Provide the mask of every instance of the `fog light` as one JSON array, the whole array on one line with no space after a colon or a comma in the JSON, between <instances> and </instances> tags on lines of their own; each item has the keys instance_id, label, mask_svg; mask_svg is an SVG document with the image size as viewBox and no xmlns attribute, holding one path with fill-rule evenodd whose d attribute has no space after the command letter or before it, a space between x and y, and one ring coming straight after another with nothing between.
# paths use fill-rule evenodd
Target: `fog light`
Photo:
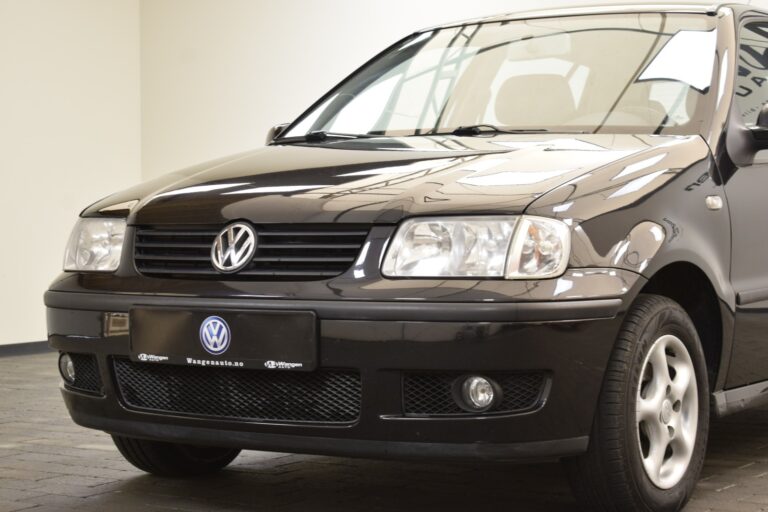
<instances>
[{"instance_id":1,"label":"fog light","mask_svg":"<svg viewBox=\"0 0 768 512\"><path fill-rule=\"evenodd\" d=\"M69 384L74 384L76 375L74 363L72 359L69 355L65 353L60 356L59 363L59 368L62 378Z\"/></svg>"},{"instance_id":2,"label":"fog light","mask_svg":"<svg viewBox=\"0 0 768 512\"><path fill-rule=\"evenodd\" d=\"M464 408L470 411L477 412L482 412L491 408L497 400L500 393L498 387L493 381L481 376L470 376L465 378L461 384L461 397Z\"/></svg>"}]
</instances>

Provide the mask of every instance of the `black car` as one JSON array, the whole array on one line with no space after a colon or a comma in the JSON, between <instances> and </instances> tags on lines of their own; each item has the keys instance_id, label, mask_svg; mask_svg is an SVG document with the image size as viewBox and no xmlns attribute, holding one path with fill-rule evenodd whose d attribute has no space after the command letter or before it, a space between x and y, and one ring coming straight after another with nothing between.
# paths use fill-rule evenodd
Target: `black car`
<instances>
[{"instance_id":1,"label":"black car","mask_svg":"<svg viewBox=\"0 0 768 512\"><path fill-rule=\"evenodd\" d=\"M45 295L51 346L60 352L63 397L75 423L110 433L126 459L147 472L169 476L202 474L224 468L242 448L350 456L472 461L564 460L580 501L590 510L680 510L692 494L704 460L710 420L767 402L768 391L768 178L768 24L768 13L739 5L666 7L655 5L560 10L501 16L424 30L401 40L362 67L291 124L274 128L267 147L167 175L102 200L84 210L67 246L64 272Z\"/></svg>"}]
</instances>

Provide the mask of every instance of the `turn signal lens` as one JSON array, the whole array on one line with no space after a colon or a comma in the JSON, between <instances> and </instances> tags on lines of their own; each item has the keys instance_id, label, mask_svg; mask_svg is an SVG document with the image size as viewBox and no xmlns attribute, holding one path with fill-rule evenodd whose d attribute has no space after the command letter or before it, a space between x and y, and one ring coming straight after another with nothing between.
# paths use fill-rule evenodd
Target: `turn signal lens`
<instances>
[{"instance_id":1,"label":"turn signal lens","mask_svg":"<svg viewBox=\"0 0 768 512\"><path fill-rule=\"evenodd\" d=\"M566 269L570 255L570 228L564 223L555 219L525 216L521 219L511 249L506 278L511 279L551 278L561 276Z\"/></svg>"}]
</instances>

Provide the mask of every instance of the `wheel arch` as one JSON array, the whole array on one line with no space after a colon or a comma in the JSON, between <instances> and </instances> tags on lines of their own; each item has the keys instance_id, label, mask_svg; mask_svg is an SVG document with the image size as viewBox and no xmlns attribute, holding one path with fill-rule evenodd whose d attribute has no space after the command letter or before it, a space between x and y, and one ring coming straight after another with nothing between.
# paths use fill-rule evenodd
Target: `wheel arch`
<instances>
[{"instance_id":1,"label":"wheel arch","mask_svg":"<svg viewBox=\"0 0 768 512\"><path fill-rule=\"evenodd\" d=\"M710 386L712 392L723 388L729 364L733 325L733 321L728 308L721 299L707 273L695 264L687 261L676 261L665 265L654 272L639 292L643 294L653 294L663 296L675 301L682 307L693 321L702 344L708 369Z\"/></svg>"}]
</instances>

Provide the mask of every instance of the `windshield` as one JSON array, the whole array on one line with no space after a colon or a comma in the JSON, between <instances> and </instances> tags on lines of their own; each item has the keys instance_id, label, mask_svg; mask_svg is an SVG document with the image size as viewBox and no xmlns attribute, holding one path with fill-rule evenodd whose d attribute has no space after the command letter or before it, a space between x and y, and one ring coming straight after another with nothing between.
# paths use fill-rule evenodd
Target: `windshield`
<instances>
[{"instance_id":1,"label":"windshield","mask_svg":"<svg viewBox=\"0 0 768 512\"><path fill-rule=\"evenodd\" d=\"M488 125L493 129L565 132L664 134L697 134L708 117L716 49L715 18L694 14L648 13L565 17L475 24L420 33L401 43L359 71L301 117L281 138L304 137L313 132L383 136L407 136L451 133L461 127Z\"/></svg>"}]
</instances>

